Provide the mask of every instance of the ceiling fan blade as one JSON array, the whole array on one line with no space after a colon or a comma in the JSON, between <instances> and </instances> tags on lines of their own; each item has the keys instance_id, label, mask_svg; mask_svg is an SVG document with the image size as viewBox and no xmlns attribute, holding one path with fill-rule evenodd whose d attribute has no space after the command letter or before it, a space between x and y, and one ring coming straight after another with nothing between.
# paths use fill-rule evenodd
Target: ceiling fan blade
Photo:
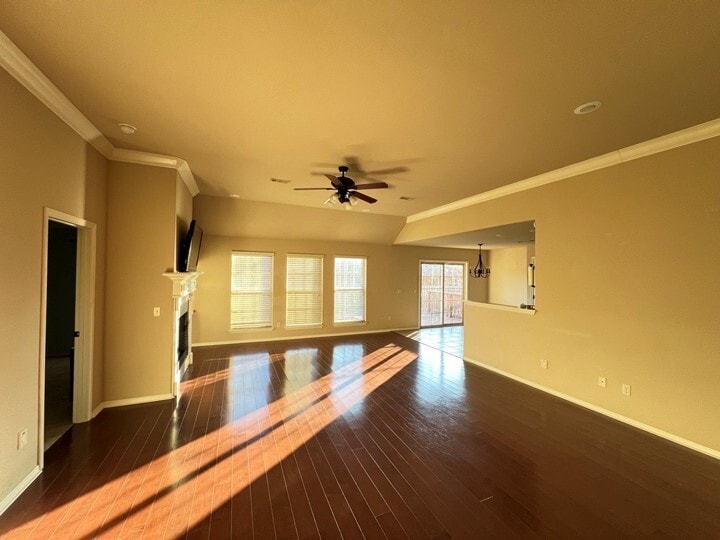
<instances>
[{"instance_id":1,"label":"ceiling fan blade","mask_svg":"<svg viewBox=\"0 0 720 540\"><path fill-rule=\"evenodd\" d=\"M360 164L359 159L355 156L346 156L344 159L346 166L348 166L350 171L357 173L364 174L365 172Z\"/></svg>"},{"instance_id":2,"label":"ceiling fan blade","mask_svg":"<svg viewBox=\"0 0 720 540\"><path fill-rule=\"evenodd\" d=\"M332 185L336 188L344 187L343 186L343 184L340 179L333 175L328 174L324 174L330 181Z\"/></svg>"},{"instance_id":3,"label":"ceiling fan blade","mask_svg":"<svg viewBox=\"0 0 720 540\"><path fill-rule=\"evenodd\" d=\"M364 184L355 185L353 189L361 190L366 189L384 189L389 187L387 183L383 182L378 182L374 183Z\"/></svg>"},{"instance_id":4,"label":"ceiling fan blade","mask_svg":"<svg viewBox=\"0 0 720 540\"><path fill-rule=\"evenodd\" d=\"M407 167L402 166L398 167L371 171L367 171L366 174L370 175L375 174L396 174L406 172L409 170Z\"/></svg>"},{"instance_id":5,"label":"ceiling fan blade","mask_svg":"<svg viewBox=\"0 0 720 540\"><path fill-rule=\"evenodd\" d=\"M335 190L335 188L331 188L329 187L325 188L319 187L302 187L300 188L292 188L295 190Z\"/></svg>"},{"instance_id":6,"label":"ceiling fan blade","mask_svg":"<svg viewBox=\"0 0 720 540\"><path fill-rule=\"evenodd\" d=\"M374 198L367 195L363 193L357 192L352 192L351 195L370 204L377 202L377 199Z\"/></svg>"},{"instance_id":7,"label":"ceiling fan blade","mask_svg":"<svg viewBox=\"0 0 720 540\"><path fill-rule=\"evenodd\" d=\"M363 181L370 183L384 182L382 180L368 176L365 175L361 178L363 178Z\"/></svg>"}]
</instances>

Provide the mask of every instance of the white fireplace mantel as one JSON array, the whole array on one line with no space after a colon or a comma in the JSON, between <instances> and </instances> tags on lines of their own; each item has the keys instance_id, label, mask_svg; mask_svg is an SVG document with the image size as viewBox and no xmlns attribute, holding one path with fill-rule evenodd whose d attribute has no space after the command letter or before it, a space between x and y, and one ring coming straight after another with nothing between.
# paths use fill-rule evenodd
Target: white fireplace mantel
<instances>
[{"instance_id":1,"label":"white fireplace mantel","mask_svg":"<svg viewBox=\"0 0 720 540\"><path fill-rule=\"evenodd\" d=\"M162 275L172 280L172 292L174 308L173 319L173 346L171 351L172 379L171 383L173 395L178 396L180 391L180 382L184 373L193 362L192 341L193 297L197 287L198 277L203 274L199 272L169 272ZM184 326L183 340L187 345L187 355L184 362L180 363L179 355L181 336L181 325L185 320L187 326Z\"/></svg>"},{"instance_id":2,"label":"white fireplace mantel","mask_svg":"<svg viewBox=\"0 0 720 540\"><path fill-rule=\"evenodd\" d=\"M170 272L162 274L173 282L173 298L181 298L192 294L197 288L197 278L203 273L199 272Z\"/></svg>"}]
</instances>

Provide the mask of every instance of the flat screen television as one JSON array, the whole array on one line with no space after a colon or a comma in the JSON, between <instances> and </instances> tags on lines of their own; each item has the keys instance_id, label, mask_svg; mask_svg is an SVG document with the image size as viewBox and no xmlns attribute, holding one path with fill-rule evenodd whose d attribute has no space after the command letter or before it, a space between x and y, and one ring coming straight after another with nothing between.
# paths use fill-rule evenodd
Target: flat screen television
<instances>
[{"instance_id":1,"label":"flat screen television","mask_svg":"<svg viewBox=\"0 0 720 540\"><path fill-rule=\"evenodd\" d=\"M203 234L202 229L197 225L196 220L192 220L187 234L181 246L178 272L189 272L196 271L199 257Z\"/></svg>"}]
</instances>

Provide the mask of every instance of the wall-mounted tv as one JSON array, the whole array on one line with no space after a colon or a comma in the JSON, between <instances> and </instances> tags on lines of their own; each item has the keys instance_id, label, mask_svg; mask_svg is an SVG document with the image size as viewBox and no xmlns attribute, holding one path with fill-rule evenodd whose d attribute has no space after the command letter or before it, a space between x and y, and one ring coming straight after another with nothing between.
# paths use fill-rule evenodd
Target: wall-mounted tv
<instances>
[{"instance_id":1,"label":"wall-mounted tv","mask_svg":"<svg viewBox=\"0 0 720 540\"><path fill-rule=\"evenodd\" d=\"M197 225L196 220L192 220L187 234L181 246L179 260L178 271L183 272L189 272L196 271L199 257L203 234L202 229Z\"/></svg>"}]
</instances>

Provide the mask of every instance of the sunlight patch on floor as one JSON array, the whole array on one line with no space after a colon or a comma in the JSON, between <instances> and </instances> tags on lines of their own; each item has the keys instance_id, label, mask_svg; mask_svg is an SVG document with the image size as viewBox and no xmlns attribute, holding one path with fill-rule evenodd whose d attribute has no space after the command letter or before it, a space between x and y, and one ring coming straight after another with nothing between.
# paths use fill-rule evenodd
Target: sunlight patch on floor
<instances>
[{"instance_id":1,"label":"sunlight patch on floor","mask_svg":"<svg viewBox=\"0 0 720 540\"><path fill-rule=\"evenodd\" d=\"M284 460L326 427L415 360L418 355L393 344L389 344L306 385L301 389L280 398L236 420L215 429L179 448L143 465L149 471L151 463L163 465L154 477L139 476L146 483L158 483L155 495L113 506L113 501L105 501L107 511L103 527L90 531L76 530L76 537L140 533L147 537L157 534L167 537L182 535ZM103 499L103 491L115 493L118 484L126 482L127 474L109 482L99 490L75 499L71 505L82 510L62 524L64 530L73 531L93 506L97 507ZM224 380L231 384L232 370L223 369L196 380L187 381L187 389L205 387ZM226 469L228 482L224 483L217 478ZM179 429L180 425L172 425L171 429ZM62 511L60 506L54 512Z\"/></svg>"}]
</instances>

